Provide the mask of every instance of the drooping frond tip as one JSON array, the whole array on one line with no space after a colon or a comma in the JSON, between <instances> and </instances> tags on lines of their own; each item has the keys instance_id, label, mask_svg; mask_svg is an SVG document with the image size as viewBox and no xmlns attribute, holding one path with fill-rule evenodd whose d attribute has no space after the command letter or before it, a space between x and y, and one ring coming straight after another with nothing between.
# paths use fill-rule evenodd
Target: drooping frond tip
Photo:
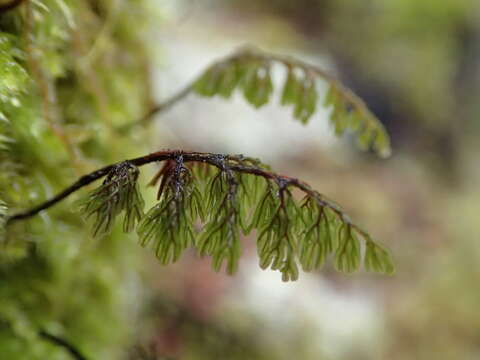
<instances>
[{"instance_id":1,"label":"drooping frond tip","mask_svg":"<svg viewBox=\"0 0 480 360\"><path fill-rule=\"evenodd\" d=\"M269 102L274 88L271 76L271 69L273 64L278 63L284 66L286 70L286 75L281 93L280 104L293 108L293 117L306 125L315 112L320 98L317 91L317 80L321 79L328 83L328 92L325 97L324 106L331 107L330 120L337 136L341 135L348 129L357 135L358 145L363 149L373 149L380 157L388 157L391 152L389 137L380 121L376 117L368 108L364 102L349 89L320 68L289 57L284 57L263 52L256 49L246 48L225 59L210 66L194 84L194 90L200 95L210 97L217 95L228 99L236 89L242 91L246 100L255 107L261 107Z\"/></svg>"},{"instance_id":2,"label":"drooping frond tip","mask_svg":"<svg viewBox=\"0 0 480 360\"><path fill-rule=\"evenodd\" d=\"M124 230L129 231L139 222L137 229L141 245L151 247L163 265L177 261L185 250L192 247L202 256L211 256L214 269L218 271L224 265L229 274L236 272L241 254L241 235L248 235L255 231L257 250L261 267L281 271L283 281L297 280L300 266L304 271L318 270L331 256L338 271L349 273L359 269L362 259L366 270L392 274L393 268L388 252L373 241L367 233L351 221L339 206L332 202L300 180L276 174L258 160L245 157L203 153L161 152L157 158L151 153L148 161L165 161L163 166L150 184L158 186L158 203L143 215L143 201L137 187L138 170L133 161L123 162L113 167L101 186L90 194L84 207L87 215L95 215L94 233L109 231L116 215L124 211ZM303 193L302 199L293 194L294 188ZM148 163L144 159L137 164Z\"/></svg>"}]
</instances>

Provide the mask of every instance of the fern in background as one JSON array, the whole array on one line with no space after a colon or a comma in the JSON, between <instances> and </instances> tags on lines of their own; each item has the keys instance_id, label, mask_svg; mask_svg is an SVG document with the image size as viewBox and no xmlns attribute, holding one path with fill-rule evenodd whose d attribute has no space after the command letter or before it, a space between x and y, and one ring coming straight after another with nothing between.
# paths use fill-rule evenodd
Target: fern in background
<instances>
[{"instance_id":1,"label":"fern in background","mask_svg":"<svg viewBox=\"0 0 480 360\"><path fill-rule=\"evenodd\" d=\"M332 108L330 115L330 120L336 135L342 135L347 129L356 132L359 146L363 149L373 148L376 153L383 157L388 157L391 153L389 137L381 123L369 109L363 101L350 90L323 70L317 67L291 57L285 57L267 53L255 48L247 48L240 50L230 57L215 63L206 70L193 85L194 90L200 95L209 97L218 96L228 99L236 89L240 90L248 102L257 108L269 103L274 88L271 76L271 68L276 63L281 64L287 72L282 89L280 103L284 106L291 106L293 117L305 125L315 113L320 99L317 89L317 79L327 81L328 91L324 101L324 105Z\"/></svg>"}]
</instances>

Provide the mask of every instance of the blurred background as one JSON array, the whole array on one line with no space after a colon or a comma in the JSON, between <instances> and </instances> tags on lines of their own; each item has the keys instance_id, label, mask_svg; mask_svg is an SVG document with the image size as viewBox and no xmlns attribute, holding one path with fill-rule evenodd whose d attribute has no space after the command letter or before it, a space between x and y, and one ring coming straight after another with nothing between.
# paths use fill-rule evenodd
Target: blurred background
<instances>
[{"instance_id":1,"label":"blurred background","mask_svg":"<svg viewBox=\"0 0 480 360\"><path fill-rule=\"evenodd\" d=\"M0 274L0 315L9 326L0 326L0 350L9 351L7 359L39 358L55 352L55 359L68 359L66 355L37 339L34 333L39 326L69 337L94 358L165 359L472 359L480 358L479 261L480 166L477 153L480 130L480 2L473 0L373 0L351 1L317 0L186 0L142 1L102 0L81 5L66 1L33 1L33 35L38 41L41 54L25 63L36 82L47 83L43 103L53 104L46 114L41 100L24 115L13 105L4 106L3 112L15 119L12 132L18 150L3 162L1 197L13 208L25 208L26 198L33 204L64 187L76 177L103 164L165 148L244 154L267 161L277 172L301 178L338 203L392 252L397 271L392 277L361 272L346 276L335 272L331 265L316 273L301 273L298 282L283 283L278 273L259 270L253 239L243 239L244 253L238 273L232 277L212 271L209 260L186 254L178 264L162 268L151 252L136 245L134 236L123 235L118 228L111 237L94 242L70 203L10 230L9 238L22 237L27 245L10 247ZM292 121L290 110L279 106L278 96L267 106L255 111L238 93L229 101L190 96L156 117L146 128L138 127L119 137L110 127L128 124L152 106L177 93L213 62L250 43L264 50L294 56L324 68L354 90L386 126L393 142L393 155L386 160L358 150L350 137L336 138L328 124L328 109L319 109L307 127ZM16 17L28 19L28 9L1 21L4 32L17 32ZM74 141L63 145L51 132L57 126ZM26 153L34 138L46 148ZM152 167L141 176L144 184L155 171ZM17 351L27 344L31 351L22 358ZM285 74L280 71L273 78L278 86ZM53 38L47 20L58 28ZM32 255L31 242L41 249ZM22 165L20 171L6 160ZM155 189L145 191L153 199ZM45 20L43 30L37 19ZM43 120L51 116L53 125ZM56 154L45 161L45 154ZM49 94L56 89L54 101Z\"/></svg>"}]
</instances>

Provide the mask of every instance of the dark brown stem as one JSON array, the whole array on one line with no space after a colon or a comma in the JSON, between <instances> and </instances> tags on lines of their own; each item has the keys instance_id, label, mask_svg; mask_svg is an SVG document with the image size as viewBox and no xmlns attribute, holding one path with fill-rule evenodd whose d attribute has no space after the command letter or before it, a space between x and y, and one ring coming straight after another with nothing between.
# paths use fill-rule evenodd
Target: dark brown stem
<instances>
[{"instance_id":1,"label":"dark brown stem","mask_svg":"<svg viewBox=\"0 0 480 360\"><path fill-rule=\"evenodd\" d=\"M40 212L51 207L64 199L74 192L105 176L113 169L119 165L126 162L139 167L150 163L176 159L181 155L184 163L192 162L205 163L216 167L222 171L231 171L239 173L244 173L265 178L267 180L272 180L278 184L282 184L282 188L293 187L299 189L308 196L314 199L320 206L329 208L345 223L356 229L359 233L368 238L368 234L352 222L340 207L313 189L306 183L298 179L278 174L256 166L238 165L246 159L241 155L228 155L198 152L187 152L179 150L164 150L106 166L80 178L70 186L49 200L23 212L18 213L7 218L7 225L15 221L29 218L35 216ZM234 163L227 163L230 161Z\"/></svg>"}]
</instances>

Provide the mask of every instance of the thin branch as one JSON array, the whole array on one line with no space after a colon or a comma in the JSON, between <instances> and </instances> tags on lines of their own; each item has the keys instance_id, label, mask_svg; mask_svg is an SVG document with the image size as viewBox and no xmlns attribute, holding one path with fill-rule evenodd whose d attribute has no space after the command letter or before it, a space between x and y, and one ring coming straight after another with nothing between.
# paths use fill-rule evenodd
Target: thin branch
<instances>
[{"instance_id":1,"label":"thin branch","mask_svg":"<svg viewBox=\"0 0 480 360\"><path fill-rule=\"evenodd\" d=\"M49 200L23 212L19 213L7 218L7 225L14 221L29 218L36 215L40 212L52 206L61 201L74 192L98 179L108 174L108 172L113 168L113 164L105 167L91 173L83 176L70 186Z\"/></svg>"},{"instance_id":2,"label":"thin branch","mask_svg":"<svg viewBox=\"0 0 480 360\"><path fill-rule=\"evenodd\" d=\"M227 166L230 171L263 177L268 180L273 180L276 184L281 184L283 189L290 187L296 188L315 200L320 205L330 209L345 223L356 229L359 233L368 238L368 234L351 221L339 206L316 191L311 188L308 184L298 179L278 174L256 166L239 165L246 159L241 155L228 155L198 152L185 152L181 150L165 150L109 165L83 176L70 186L52 198L34 207L23 212L18 213L7 218L7 225L15 221L26 219L35 216L40 212L51 207L64 199L74 192L107 175L116 167L126 162L139 167L150 163L176 159L181 155L184 163L191 162L205 163L216 167L222 171L226 171ZM230 161L235 162L226 166L224 161Z\"/></svg>"},{"instance_id":3,"label":"thin branch","mask_svg":"<svg viewBox=\"0 0 480 360\"><path fill-rule=\"evenodd\" d=\"M55 335L49 333L44 330L39 331L39 336L43 338L45 340L53 344L61 347L65 349L72 357L73 358L77 360L87 360L87 357L84 356L79 349L78 349L72 344L68 341L62 338Z\"/></svg>"},{"instance_id":4,"label":"thin branch","mask_svg":"<svg viewBox=\"0 0 480 360\"><path fill-rule=\"evenodd\" d=\"M3 13L11 10L17 7L23 2L26 0L12 0L12 1L8 3L0 4L0 13Z\"/></svg>"},{"instance_id":5,"label":"thin branch","mask_svg":"<svg viewBox=\"0 0 480 360\"><path fill-rule=\"evenodd\" d=\"M171 108L171 107L191 93L193 90L193 84L197 81L195 80L186 86L181 90L177 93L172 96L165 101L155 106L148 111L138 122L140 124L144 124L149 122L152 117L158 113L164 112Z\"/></svg>"}]
</instances>

